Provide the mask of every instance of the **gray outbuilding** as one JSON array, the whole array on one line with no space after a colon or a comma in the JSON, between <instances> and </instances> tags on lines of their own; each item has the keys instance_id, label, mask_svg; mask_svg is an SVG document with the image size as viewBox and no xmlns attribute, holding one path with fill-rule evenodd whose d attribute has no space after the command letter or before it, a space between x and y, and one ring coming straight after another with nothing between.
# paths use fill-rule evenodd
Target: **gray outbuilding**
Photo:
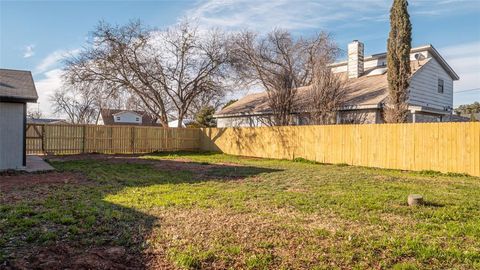
<instances>
[{"instance_id":1,"label":"gray outbuilding","mask_svg":"<svg viewBox=\"0 0 480 270\"><path fill-rule=\"evenodd\" d=\"M36 102L38 97L32 76L30 71L4 69L0 69L0 171L14 169L25 169L26 163L26 116L27 102Z\"/></svg>"}]
</instances>

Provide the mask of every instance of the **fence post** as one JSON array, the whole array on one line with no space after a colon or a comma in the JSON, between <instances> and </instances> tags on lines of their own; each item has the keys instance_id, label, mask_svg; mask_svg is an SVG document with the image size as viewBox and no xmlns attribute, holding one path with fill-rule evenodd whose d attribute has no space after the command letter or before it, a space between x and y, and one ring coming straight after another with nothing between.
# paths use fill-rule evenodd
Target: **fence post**
<instances>
[{"instance_id":1,"label":"fence post","mask_svg":"<svg viewBox=\"0 0 480 270\"><path fill-rule=\"evenodd\" d=\"M132 126L131 129L131 153L135 154L135 127Z\"/></svg>"},{"instance_id":2,"label":"fence post","mask_svg":"<svg viewBox=\"0 0 480 270\"><path fill-rule=\"evenodd\" d=\"M42 150L43 154L46 154L45 147L45 125L41 125L42 129L41 136L42 146Z\"/></svg>"},{"instance_id":3,"label":"fence post","mask_svg":"<svg viewBox=\"0 0 480 270\"><path fill-rule=\"evenodd\" d=\"M81 153L83 154L85 153L86 137L86 126L84 123L83 128L82 143L82 149Z\"/></svg>"}]
</instances>

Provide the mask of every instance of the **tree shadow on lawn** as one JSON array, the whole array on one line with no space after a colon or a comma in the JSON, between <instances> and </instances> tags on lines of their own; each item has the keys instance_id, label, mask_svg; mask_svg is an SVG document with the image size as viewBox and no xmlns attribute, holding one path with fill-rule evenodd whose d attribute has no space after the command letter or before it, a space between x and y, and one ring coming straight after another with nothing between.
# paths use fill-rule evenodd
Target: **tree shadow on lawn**
<instances>
[{"instance_id":1,"label":"tree shadow on lawn","mask_svg":"<svg viewBox=\"0 0 480 270\"><path fill-rule=\"evenodd\" d=\"M167 207L177 204L196 204L211 196L214 189L202 194L201 189L195 189L198 183L212 181L237 181L242 178L278 171L274 169L248 166L219 164L207 164L170 160L152 160L135 161L132 159L117 160L76 160L51 162L60 172L6 176L35 182L35 185L21 185L17 187L3 188L0 180L0 269L117 269L172 268L165 253L147 254L149 236L154 228L162 225L156 216L148 214L149 207ZM71 181L72 173L77 178L85 178L81 181ZM148 195L153 193L156 201L150 201Z\"/></svg>"}]
</instances>

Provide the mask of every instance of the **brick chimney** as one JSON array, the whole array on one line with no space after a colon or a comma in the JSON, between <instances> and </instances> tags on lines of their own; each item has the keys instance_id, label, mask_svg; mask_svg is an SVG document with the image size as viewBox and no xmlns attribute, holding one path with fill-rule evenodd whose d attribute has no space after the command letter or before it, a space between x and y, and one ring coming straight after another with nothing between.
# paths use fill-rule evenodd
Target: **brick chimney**
<instances>
[{"instance_id":1,"label":"brick chimney","mask_svg":"<svg viewBox=\"0 0 480 270\"><path fill-rule=\"evenodd\" d=\"M355 40L348 44L348 77L349 79L361 77L364 71L364 45L363 43L358 41L359 40Z\"/></svg>"}]
</instances>

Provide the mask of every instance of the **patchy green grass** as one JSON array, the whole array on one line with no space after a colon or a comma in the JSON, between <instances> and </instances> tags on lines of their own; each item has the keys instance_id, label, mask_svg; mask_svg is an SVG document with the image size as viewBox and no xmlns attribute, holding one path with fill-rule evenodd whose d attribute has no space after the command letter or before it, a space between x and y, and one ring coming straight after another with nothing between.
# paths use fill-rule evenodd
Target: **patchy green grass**
<instances>
[{"instance_id":1,"label":"patchy green grass","mask_svg":"<svg viewBox=\"0 0 480 270\"><path fill-rule=\"evenodd\" d=\"M57 162L51 163L58 169L65 172L79 172L90 180L83 184L52 185L45 196L31 196L6 202L0 206L0 260L13 260L34 246L47 246L57 243L66 243L82 248L113 245L121 245L135 253L161 254L165 264L178 268L195 269L209 268L224 269L322 269L343 268L366 269L376 268L391 269L480 269L480 178L441 174L433 172L406 172L346 166L315 164L302 159L292 161L246 158L210 153L159 153L123 161L85 160ZM427 205L412 208L406 205L407 195L416 192L424 196ZM31 188L30 194L35 194L37 188Z\"/></svg>"}]
</instances>

